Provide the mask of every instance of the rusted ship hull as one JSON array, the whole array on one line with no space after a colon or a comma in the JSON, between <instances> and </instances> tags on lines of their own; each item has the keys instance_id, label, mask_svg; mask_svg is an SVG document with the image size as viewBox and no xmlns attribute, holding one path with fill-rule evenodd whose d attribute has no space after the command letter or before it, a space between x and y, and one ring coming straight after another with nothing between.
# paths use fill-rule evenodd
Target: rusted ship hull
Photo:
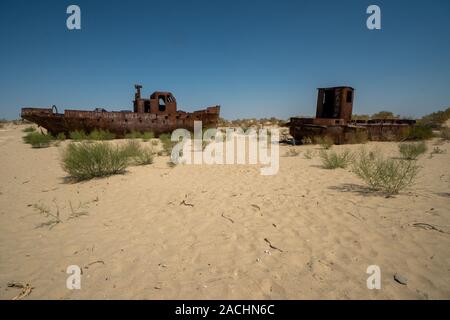
<instances>
[{"instance_id":1,"label":"rusted ship hull","mask_svg":"<svg viewBox=\"0 0 450 320\"><path fill-rule=\"evenodd\" d=\"M126 134L133 131L146 132L151 131L158 135L164 133L169 133L178 128L182 128L193 131L194 127L194 121L202 121L202 127L207 128L217 126L220 110L220 106L210 107L205 110L192 113L184 113L174 116L160 116L153 114L126 112L87 111L67 110L63 113L57 113L51 108L22 108L22 118L35 123L44 128L54 135L61 133L67 134L70 132L83 130L88 133L94 130L107 130L113 133L118 137L122 137Z\"/></svg>"},{"instance_id":2,"label":"rusted ship hull","mask_svg":"<svg viewBox=\"0 0 450 320\"><path fill-rule=\"evenodd\" d=\"M147 132L152 131L156 136L165 133L171 133L174 129L183 128L193 132L194 128L194 121L202 121L202 128L207 128L216 127L219 119L220 110L220 106L216 105L205 109L188 113L177 109L176 100L170 92L154 92L149 99L141 98L140 90L142 86L136 85L136 91L134 105L134 111L109 112L103 109L95 109L94 111L72 110L67 110L63 113L58 113L56 107L48 108L22 108L21 116L22 118L35 123L48 130L51 134L56 135L60 133L68 134L74 131L83 131L88 133L94 130L106 130L114 134L118 137L122 137L132 131Z\"/></svg>"},{"instance_id":3,"label":"rusted ship hull","mask_svg":"<svg viewBox=\"0 0 450 320\"><path fill-rule=\"evenodd\" d=\"M347 123L336 123L335 119L294 118L291 118L290 127L290 133L294 138L297 143L301 143L302 140L307 137L313 139L326 136L331 138L335 144L344 144L359 143L366 140L379 141L389 141L400 140L407 135L409 129L415 124L415 120L374 120L363 122L363 121Z\"/></svg>"}]
</instances>

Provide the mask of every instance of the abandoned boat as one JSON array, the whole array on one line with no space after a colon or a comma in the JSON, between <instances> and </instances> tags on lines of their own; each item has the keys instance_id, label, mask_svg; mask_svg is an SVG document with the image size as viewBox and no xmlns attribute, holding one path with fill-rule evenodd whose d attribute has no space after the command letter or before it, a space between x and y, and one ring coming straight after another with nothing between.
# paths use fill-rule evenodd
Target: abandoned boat
<instances>
[{"instance_id":1,"label":"abandoned boat","mask_svg":"<svg viewBox=\"0 0 450 320\"><path fill-rule=\"evenodd\" d=\"M146 132L151 131L158 135L164 133L169 133L178 128L182 128L193 131L194 127L194 121L201 121L203 128L207 128L216 127L219 119L220 106L216 105L190 113L185 111L177 110L177 103L175 97L169 92L155 92L147 99L141 97L141 85L135 85L136 90L133 111L113 111L109 112L101 108L97 108L93 111L73 110L65 110L64 113L58 113L56 106L49 108L22 108L21 113L22 118L35 123L40 126L48 130L48 132L54 135L61 133L67 134L73 131L82 130L88 133L94 130L107 130L113 133L118 137L122 137L126 134L133 131Z\"/></svg>"},{"instance_id":2,"label":"abandoned boat","mask_svg":"<svg viewBox=\"0 0 450 320\"><path fill-rule=\"evenodd\" d=\"M295 117L291 118L289 123L290 133L293 137L296 143L300 143L305 138L329 137L333 140L335 144L358 143L368 139L379 141L400 139L416 122L415 120L401 119L381 119L359 120L352 120L352 115L354 96L354 88L346 86L339 86L341 87L318 88L317 106L315 118L303 118Z\"/></svg>"}]
</instances>

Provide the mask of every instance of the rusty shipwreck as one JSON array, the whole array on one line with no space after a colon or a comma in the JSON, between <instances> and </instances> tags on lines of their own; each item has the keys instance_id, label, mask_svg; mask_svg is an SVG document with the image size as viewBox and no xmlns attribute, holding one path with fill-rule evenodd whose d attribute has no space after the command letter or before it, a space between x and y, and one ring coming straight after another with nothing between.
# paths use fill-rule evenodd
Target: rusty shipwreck
<instances>
[{"instance_id":1,"label":"rusty shipwreck","mask_svg":"<svg viewBox=\"0 0 450 320\"><path fill-rule=\"evenodd\" d=\"M73 131L82 130L88 133L94 130L107 130L113 133L118 137L122 137L126 134L133 131L146 132L151 131L158 135L164 133L169 133L178 128L182 128L193 131L194 127L194 121L201 121L204 128L216 127L219 119L220 106L216 105L190 113L185 111L177 110L177 103L175 97L169 92L155 92L148 98L141 98L141 85L135 85L136 93L135 91L134 107L133 111L107 111L101 108L97 108L92 111L76 110L65 110L64 113L58 113L57 107L45 108L22 108L21 113L22 118L35 123L40 126L48 130L48 132L54 135L61 133L67 134Z\"/></svg>"},{"instance_id":2,"label":"rusty shipwreck","mask_svg":"<svg viewBox=\"0 0 450 320\"><path fill-rule=\"evenodd\" d=\"M291 118L289 123L290 133L293 137L296 143L301 143L304 138L314 139L318 137L323 137L328 136L333 140L335 144L357 143L367 139L379 141L388 140L398 140L402 138L411 127L415 125L416 121L407 119L381 119L359 120L352 120L352 115L354 96L354 88L346 86L339 86L341 87L318 88L316 118L303 118L295 117Z\"/></svg>"}]
</instances>

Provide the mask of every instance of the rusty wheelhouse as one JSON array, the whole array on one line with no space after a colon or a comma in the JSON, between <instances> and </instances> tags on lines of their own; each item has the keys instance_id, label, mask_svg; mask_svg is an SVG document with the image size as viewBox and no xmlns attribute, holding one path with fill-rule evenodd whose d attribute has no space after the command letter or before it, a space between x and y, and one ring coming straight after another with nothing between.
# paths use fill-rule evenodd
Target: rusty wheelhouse
<instances>
[{"instance_id":1,"label":"rusty wheelhouse","mask_svg":"<svg viewBox=\"0 0 450 320\"><path fill-rule=\"evenodd\" d=\"M414 126L416 120L395 119L352 120L352 115L354 96L354 88L346 86L339 86L341 87L318 88L317 106L315 118L304 118L294 117L290 119L290 133L294 138L296 142L300 142L305 137L313 138L327 136L333 139L334 143L339 144L357 142L359 137L364 136L371 140L390 140L402 137L411 126Z\"/></svg>"}]
</instances>

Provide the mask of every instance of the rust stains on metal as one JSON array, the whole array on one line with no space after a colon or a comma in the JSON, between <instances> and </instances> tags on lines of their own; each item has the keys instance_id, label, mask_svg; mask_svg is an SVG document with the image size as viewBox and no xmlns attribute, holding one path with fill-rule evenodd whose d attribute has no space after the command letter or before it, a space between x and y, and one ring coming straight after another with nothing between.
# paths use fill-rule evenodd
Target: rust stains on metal
<instances>
[{"instance_id":1,"label":"rust stains on metal","mask_svg":"<svg viewBox=\"0 0 450 320\"><path fill-rule=\"evenodd\" d=\"M318 88L316 118L302 118L294 117L290 119L290 133L298 143L305 137L313 138L318 137L328 136L333 139L336 144L352 143L365 138L372 140L393 140L402 136L409 128L415 124L415 120L391 119L352 120L352 116L354 96L354 88L346 86L323 88Z\"/></svg>"},{"instance_id":2,"label":"rust stains on metal","mask_svg":"<svg viewBox=\"0 0 450 320\"><path fill-rule=\"evenodd\" d=\"M169 133L178 128L182 128L193 131L194 125L194 121L202 121L203 128L216 127L219 118L220 108L219 104L202 110L195 111L190 113L185 111L177 110L177 103L175 97L169 92L155 92L148 98L141 98L142 85L135 85L136 93L135 91L134 107L133 111L115 111L109 112L101 108L97 108L92 111L74 110L65 110L64 113L59 113L54 105L52 108L22 108L21 117L47 129L52 134L63 133L67 135L71 131L82 130L88 133L94 130L107 130L115 134L119 137L123 137L127 133L134 131L144 132L151 131L158 135L164 133Z\"/></svg>"}]
</instances>

